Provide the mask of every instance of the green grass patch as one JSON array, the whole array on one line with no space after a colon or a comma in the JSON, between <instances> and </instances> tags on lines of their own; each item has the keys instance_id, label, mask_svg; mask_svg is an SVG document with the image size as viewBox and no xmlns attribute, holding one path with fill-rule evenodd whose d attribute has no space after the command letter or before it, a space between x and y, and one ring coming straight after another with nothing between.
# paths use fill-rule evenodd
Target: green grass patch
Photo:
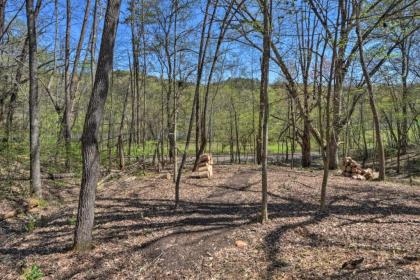
<instances>
[{"instance_id":1,"label":"green grass patch","mask_svg":"<svg viewBox=\"0 0 420 280\"><path fill-rule=\"evenodd\" d=\"M39 266L35 264L34 264L25 269L22 274L22 278L26 280L37 280L42 279L44 275Z\"/></svg>"}]
</instances>

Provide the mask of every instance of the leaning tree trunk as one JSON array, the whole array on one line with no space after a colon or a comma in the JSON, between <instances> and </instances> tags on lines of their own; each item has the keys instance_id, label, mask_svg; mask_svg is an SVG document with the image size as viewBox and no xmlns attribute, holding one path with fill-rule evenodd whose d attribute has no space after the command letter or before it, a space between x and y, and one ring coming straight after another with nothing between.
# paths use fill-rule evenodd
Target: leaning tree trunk
<instances>
[{"instance_id":1,"label":"leaning tree trunk","mask_svg":"<svg viewBox=\"0 0 420 280\"><path fill-rule=\"evenodd\" d=\"M185 147L180 164L179 165L175 185L175 207L178 207L180 199L180 185L182 173L183 168L185 164L188 150L190 143L195 113L197 102L199 102L200 84L203 72L203 68L206 49L205 39L207 20L208 13L211 2L210 0L207 0L205 12L204 17L202 24L200 43L198 57L197 70L197 74L193 101L191 113L188 128L185 145Z\"/></svg>"},{"instance_id":2,"label":"leaning tree trunk","mask_svg":"<svg viewBox=\"0 0 420 280\"><path fill-rule=\"evenodd\" d=\"M356 4L356 31L358 42L359 48L359 56L360 62L367 87L370 107L372 112L375 130L375 136L377 147L377 153L379 165L379 180L384 180L385 176L385 157L382 139L380 128L378 111L377 110L373 94L373 89L370 77L364 57L363 45L363 41L360 32L360 27L359 20L361 4Z\"/></svg>"},{"instance_id":3,"label":"leaning tree trunk","mask_svg":"<svg viewBox=\"0 0 420 280\"><path fill-rule=\"evenodd\" d=\"M100 165L98 148L100 127L102 121L104 108L108 92L109 84L109 76L112 70L114 47L120 7L120 0L108 0L108 3L105 18L104 31L102 37L97 69L96 71L95 80L86 115L82 137L81 141L82 145L83 169L81 186L74 242L74 248L78 250L85 250L91 248L92 235L92 231L94 223L94 210L97 181L100 174L99 165Z\"/></svg>"},{"instance_id":4,"label":"leaning tree trunk","mask_svg":"<svg viewBox=\"0 0 420 280\"><path fill-rule=\"evenodd\" d=\"M42 197L40 166L40 146L39 115L38 85L37 70L38 65L37 60L37 36L36 29L35 10L33 6L33 0L27 0L26 3L27 20L28 36L29 40L28 44L29 50L28 49L29 59L29 81L30 85L29 92L30 137L30 166L31 188L32 192L38 197Z\"/></svg>"}]
</instances>

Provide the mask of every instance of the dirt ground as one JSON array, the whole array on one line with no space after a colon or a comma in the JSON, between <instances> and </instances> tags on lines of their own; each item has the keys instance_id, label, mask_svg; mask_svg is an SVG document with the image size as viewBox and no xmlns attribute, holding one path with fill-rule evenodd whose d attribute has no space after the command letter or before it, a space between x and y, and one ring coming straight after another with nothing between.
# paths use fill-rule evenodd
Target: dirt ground
<instances>
[{"instance_id":1,"label":"dirt ground","mask_svg":"<svg viewBox=\"0 0 420 280\"><path fill-rule=\"evenodd\" d=\"M18 279L25 268L35 264L39 266L46 279L382 279L420 279L420 187L388 182L363 182L331 175L328 193L328 213L321 215L318 211L320 185L322 178L320 171L292 170L280 167L269 167L269 222L263 225L257 222L260 205L260 171L253 165L231 166L219 165L214 167L214 177L210 179L185 179L181 191L182 204L176 211L173 207L174 189L171 181L157 174L140 177L126 175L100 186L97 197L93 250L87 253L75 253L71 249L79 186L77 182L63 186L51 186L44 192L49 199L48 206L35 208L36 225L31 232L27 230L27 218L22 217L0 221L0 279ZM342 269L343 263L363 258L361 265L354 269Z\"/></svg>"}]
</instances>

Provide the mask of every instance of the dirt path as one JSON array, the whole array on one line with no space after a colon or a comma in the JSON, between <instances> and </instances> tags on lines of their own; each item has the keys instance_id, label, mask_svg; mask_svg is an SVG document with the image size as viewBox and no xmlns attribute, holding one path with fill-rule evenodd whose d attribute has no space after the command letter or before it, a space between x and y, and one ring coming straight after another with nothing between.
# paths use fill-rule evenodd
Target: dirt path
<instances>
[{"instance_id":1,"label":"dirt path","mask_svg":"<svg viewBox=\"0 0 420 280\"><path fill-rule=\"evenodd\" d=\"M24 268L34 264L39 265L46 279L379 279L420 279L420 191L418 187L387 183L353 181L340 177L332 176L328 194L329 214L320 216L318 212L319 187L323 176L318 172L300 171L272 167L269 174L269 204L270 222L264 225L257 223L260 199L260 172L253 166L215 166L215 177L210 180L185 179L181 192L182 203L178 210L173 209L174 186L171 181L152 175L145 178L125 177L103 185L98 191L94 236L96 246L90 253L80 254L71 251L78 188L77 184L64 190L50 189L47 193L61 196L61 205L52 205L38 213L41 217L32 233L25 232L22 221L0 221L5 238L0 239L0 270L4 279L17 279ZM354 270L341 270L343 262L364 257L362 265ZM236 246L238 240L245 242L243 246Z\"/></svg>"}]
</instances>

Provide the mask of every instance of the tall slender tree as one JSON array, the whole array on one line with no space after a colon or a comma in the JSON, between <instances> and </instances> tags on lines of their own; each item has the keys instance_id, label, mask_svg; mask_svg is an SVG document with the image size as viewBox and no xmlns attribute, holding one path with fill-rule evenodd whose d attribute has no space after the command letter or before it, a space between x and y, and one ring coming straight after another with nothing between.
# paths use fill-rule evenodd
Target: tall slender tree
<instances>
[{"instance_id":1,"label":"tall slender tree","mask_svg":"<svg viewBox=\"0 0 420 280\"><path fill-rule=\"evenodd\" d=\"M371 108L375 130L375 137L377 149L377 154L379 165L379 180L384 180L385 176L385 157L382 138L381 134L379 118L379 114L374 97L373 88L370 75L365 61L363 45L363 40L361 35L360 26L360 19L361 3L357 0L353 0L353 7L356 12L356 30L359 53L360 64L361 64L363 75L366 83L368 94L369 103Z\"/></svg>"},{"instance_id":2,"label":"tall slender tree","mask_svg":"<svg viewBox=\"0 0 420 280\"><path fill-rule=\"evenodd\" d=\"M38 81L37 73L38 69L37 52L37 38L35 9L33 4L33 0L27 0L26 5L28 36L29 71L29 105L30 127L30 167L31 189L35 196L42 197L40 166L40 144L39 113ZM38 0L39 5L41 0Z\"/></svg>"},{"instance_id":3,"label":"tall slender tree","mask_svg":"<svg viewBox=\"0 0 420 280\"><path fill-rule=\"evenodd\" d=\"M269 104L268 89L269 71L271 36L271 8L272 4L271 0L263 0L261 6L263 13L263 47L261 69L260 103L260 109L262 117L262 128L261 136L262 134L261 149L262 191L261 222L263 223L268 220L268 189L267 166L267 157L268 135L268 126Z\"/></svg>"},{"instance_id":4,"label":"tall slender tree","mask_svg":"<svg viewBox=\"0 0 420 280\"><path fill-rule=\"evenodd\" d=\"M64 105L63 128L63 133L65 145L66 157L65 163L66 169L70 169L70 149L71 133L70 116L71 110L70 105L71 101L70 90L70 45L71 21L71 0L66 0L66 26L65 45L64 72L65 72L64 76L65 92Z\"/></svg>"},{"instance_id":5,"label":"tall slender tree","mask_svg":"<svg viewBox=\"0 0 420 280\"><path fill-rule=\"evenodd\" d=\"M92 231L94 223L94 212L97 182L100 174L99 171L100 162L99 157L99 136L100 128L103 117L105 103L107 98L110 80L110 75L113 65L113 59L115 40L120 10L121 0L108 0L102 37L98 61L98 66L96 71L95 80L86 115L85 120L82 137L82 146L83 168L82 179L79 200L77 219L75 230L74 248L78 250L85 250L91 248L92 236Z\"/></svg>"}]
</instances>

